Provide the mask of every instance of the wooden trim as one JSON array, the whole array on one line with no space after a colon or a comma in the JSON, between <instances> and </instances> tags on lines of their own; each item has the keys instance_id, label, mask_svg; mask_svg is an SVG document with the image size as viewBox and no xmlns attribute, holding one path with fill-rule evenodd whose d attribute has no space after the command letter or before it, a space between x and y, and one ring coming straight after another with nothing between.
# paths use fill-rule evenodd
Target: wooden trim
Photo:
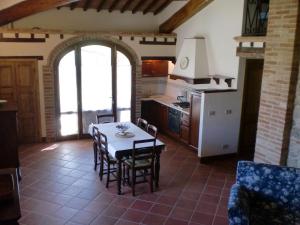
<instances>
[{"instance_id":1,"label":"wooden trim","mask_svg":"<svg viewBox=\"0 0 300 225\"><path fill-rule=\"evenodd\" d=\"M34 14L38 13L70 3L77 2L80 0L26 0L11 6L0 11L0 26L2 26L15 21Z\"/></svg>"},{"instance_id":2,"label":"wooden trim","mask_svg":"<svg viewBox=\"0 0 300 225\"><path fill-rule=\"evenodd\" d=\"M234 37L234 40L238 42L266 42L266 36L237 36L239 37Z\"/></svg>"},{"instance_id":3,"label":"wooden trim","mask_svg":"<svg viewBox=\"0 0 300 225\"><path fill-rule=\"evenodd\" d=\"M30 43L30 42L35 43L42 43L46 42L46 39L44 38L34 38L30 37L32 38L0 38L0 42L15 42Z\"/></svg>"},{"instance_id":4,"label":"wooden trim","mask_svg":"<svg viewBox=\"0 0 300 225\"><path fill-rule=\"evenodd\" d=\"M44 57L42 56L0 56L0 59L31 59L40 60L44 60Z\"/></svg>"},{"instance_id":5,"label":"wooden trim","mask_svg":"<svg viewBox=\"0 0 300 225\"><path fill-rule=\"evenodd\" d=\"M183 80L188 83L191 84L210 84L211 80L211 78L190 78L177 75L171 74L170 75L170 79L176 80L178 79Z\"/></svg>"},{"instance_id":6,"label":"wooden trim","mask_svg":"<svg viewBox=\"0 0 300 225\"><path fill-rule=\"evenodd\" d=\"M52 29L16 29L4 28L0 28L0 34L3 33L14 33L12 34L19 33L27 33L32 34L30 33L37 34L56 34L83 35L91 34L96 35L100 35L121 36L127 36L132 37L130 36L139 37L160 37L171 38L175 38L178 36L174 33L167 33L147 32L105 32L85 31L68 30Z\"/></svg>"},{"instance_id":7,"label":"wooden trim","mask_svg":"<svg viewBox=\"0 0 300 225\"><path fill-rule=\"evenodd\" d=\"M261 48L245 47L237 47L236 54L238 56L244 58L249 58L260 59L264 59L265 52L265 48Z\"/></svg>"},{"instance_id":8,"label":"wooden trim","mask_svg":"<svg viewBox=\"0 0 300 225\"><path fill-rule=\"evenodd\" d=\"M146 38L143 38L143 40L139 42L140 44L147 45L176 45L177 41L177 40L170 42L166 41L168 40L161 41L157 41L157 40L155 37L153 41L147 41Z\"/></svg>"},{"instance_id":9,"label":"wooden trim","mask_svg":"<svg viewBox=\"0 0 300 225\"><path fill-rule=\"evenodd\" d=\"M174 56L143 56L142 55L141 60L164 60L173 61L171 62L175 64L176 62L176 57Z\"/></svg>"},{"instance_id":10,"label":"wooden trim","mask_svg":"<svg viewBox=\"0 0 300 225\"><path fill-rule=\"evenodd\" d=\"M189 19L197 13L203 9L210 3L214 0L190 0L190 1L174 14L167 20L159 26L159 31L163 33L170 33Z\"/></svg>"}]
</instances>

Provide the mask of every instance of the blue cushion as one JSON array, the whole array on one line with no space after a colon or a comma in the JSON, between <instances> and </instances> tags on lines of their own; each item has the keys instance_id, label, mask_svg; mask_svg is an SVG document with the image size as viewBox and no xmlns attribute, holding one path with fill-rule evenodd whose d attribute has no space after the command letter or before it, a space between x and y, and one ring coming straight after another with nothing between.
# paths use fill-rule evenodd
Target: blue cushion
<instances>
[{"instance_id":1,"label":"blue cushion","mask_svg":"<svg viewBox=\"0 0 300 225\"><path fill-rule=\"evenodd\" d=\"M236 183L232 188L230 196L230 200L228 205L229 209L229 215L230 225L242 225L246 224L257 225L296 225L300 224L300 169L264 164L260 164L248 161L240 161L238 163ZM237 202L244 202L241 208L249 208L247 220L244 218L246 214L236 207ZM241 190L246 193L248 194L241 194ZM245 200L237 200L237 198L241 198ZM248 207L244 205L248 203Z\"/></svg>"}]
</instances>

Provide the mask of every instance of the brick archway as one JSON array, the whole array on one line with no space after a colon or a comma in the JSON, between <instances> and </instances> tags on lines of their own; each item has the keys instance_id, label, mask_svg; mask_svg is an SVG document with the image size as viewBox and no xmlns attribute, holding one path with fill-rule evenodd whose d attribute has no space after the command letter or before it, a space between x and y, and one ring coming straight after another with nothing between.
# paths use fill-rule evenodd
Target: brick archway
<instances>
[{"instance_id":1,"label":"brick archway","mask_svg":"<svg viewBox=\"0 0 300 225\"><path fill-rule=\"evenodd\" d=\"M86 43L93 42L104 42L114 44L122 49L123 53L125 53L130 60L133 68L133 85L136 88L133 88L135 99L135 114L137 118L140 114L140 110L141 106L140 104L141 96L140 84L141 76L141 67L139 59L137 55L134 50L125 43L119 40L112 37L103 36L95 35L89 35L83 36L73 37L61 43L55 47L49 55L47 63L43 68L44 99L45 103L45 114L46 136L47 141L55 141L57 137L57 123L56 112L57 108L55 88L55 78L57 74L57 68L59 61L64 54L70 49L74 46L86 42Z\"/></svg>"}]
</instances>

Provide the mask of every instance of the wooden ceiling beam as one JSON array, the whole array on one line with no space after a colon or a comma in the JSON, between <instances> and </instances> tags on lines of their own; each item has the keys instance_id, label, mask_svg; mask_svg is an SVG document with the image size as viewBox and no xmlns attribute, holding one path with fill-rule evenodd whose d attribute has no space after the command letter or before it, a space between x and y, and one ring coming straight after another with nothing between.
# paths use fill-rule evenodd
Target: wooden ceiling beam
<instances>
[{"instance_id":1,"label":"wooden ceiling beam","mask_svg":"<svg viewBox=\"0 0 300 225\"><path fill-rule=\"evenodd\" d=\"M157 0L152 0L148 6L147 6L143 12L143 14L147 14L157 3Z\"/></svg>"},{"instance_id":2,"label":"wooden ceiling beam","mask_svg":"<svg viewBox=\"0 0 300 225\"><path fill-rule=\"evenodd\" d=\"M70 10L74 10L77 6L79 2L74 2L70 4Z\"/></svg>"},{"instance_id":3,"label":"wooden ceiling beam","mask_svg":"<svg viewBox=\"0 0 300 225\"><path fill-rule=\"evenodd\" d=\"M10 7L4 9L0 11L0 26L5 25L9 23L37 13L52 9L60 6L75 2L77 2L80 0L26 0L21 2Z\"/></svg>"},{"instance_id":4,"label":"wooden ceiling beam","mask_svg":"<svg viewBox=\"0 0 300 225\"><path fill-rule=\"evenodd\" d=\"M112 12L120 1L121 0L114 0L111 5L109 9L109 12Z\"/></svg>"},{"instance_id":5,"label":"wooden ceiling beam","mask_svg":"<svg viewBox=\"0 0 300 225\"><path fill-rule=\"evenodd\" d=\"M99 12L103 7L106 1L107 0L100 0L100 1L97 8L97 12Z\"/></svg>"},{"instance_id":6,"label":"wooden ceiling beam","mask_svg":"<svg viewBox=\"0 0 300 225\"><path fill-rule=\"evenodd\" d=\"M132 2L134 0L127 0L127 1L123 6L120 11L122 12L120 13L124 13L128 8Z\"/></svg>"},{"instance_id":7,"label":"wooden ceiling beam","mask_svg":"<svg viewBox=\"0 0 300 225\"><path fill-rule=\"evenodd\" d=\"M174 14L166 21L160 25L159 30L160 32L165 33L169 33L176 29L178 27L204 8L210 3L214 0L190 0L190 1Z\"/></svg>"},{"instance_id":8,"label":"wooden ceiling beam","mask_svg":"<svg viewBox=\"0 0 300 225\"><path fill-rule=\"evenodd\" d=\"M86 0L84 5L83 9L85 12L88 8L89 10L89 7L92 1L90 0Z\"/></svg>"},{"instance_id":9,"label":"wooden ceiling beam","mask_svg":"<svg viewBox=\"0 0 300 225\"><path fill-rule=\"evenodd\" d=\"M173 0L166 0L154 11L154 15L157 15L158 14L166 8Z\"/></svg>"},{"instance_id":10,"label":"wooden ceiling beam","mask_svg":"<svg viewBox=\"0 0 300 225\"><path fill-rule=\"evenodd\" d=\"M145 2L145 0L139 0L139 1L135 7L133 8L132 13L135 14L142 6Z\"/></svg>"}]
</instances>

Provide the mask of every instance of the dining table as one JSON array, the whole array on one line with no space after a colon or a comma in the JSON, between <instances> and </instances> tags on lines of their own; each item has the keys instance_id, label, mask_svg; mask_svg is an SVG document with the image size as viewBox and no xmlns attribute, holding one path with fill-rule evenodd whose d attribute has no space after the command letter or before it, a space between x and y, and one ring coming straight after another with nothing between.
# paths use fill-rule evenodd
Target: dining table
<instances>
[{"instance_id":1,"label":"dining table","mask_svg":"<svg viewBox=\"0 0 300 225\"><path fill-rule=\"evenodd\" d=\"M89 133L92 137L93 133L93 127L98 128L100 132L106 135L109 148L108 147L109 152L112 156L116 158L117 162L117 192L119 195L122 194L121 188L122 178L122 159L130 157L132 153L133 146L133 142L138 140L142 140L153 139L154 137L139 127L134 124L135 123L129 122L121 123L123 125L125 125L129 127L126 132L131 135L120 135L120 131L117 127L120 123L121 122L114 122L110 123L90 124L89 127ZM165 147L164 143L157 138L154 150L155 152L155 157L154 170L155 172L154 177L155 187L158 188L159 186L160 161L160 155ZM153 144L149 143L145 143L138 146L142 149L153 148Z\"/></svg>"}]
</instances>

